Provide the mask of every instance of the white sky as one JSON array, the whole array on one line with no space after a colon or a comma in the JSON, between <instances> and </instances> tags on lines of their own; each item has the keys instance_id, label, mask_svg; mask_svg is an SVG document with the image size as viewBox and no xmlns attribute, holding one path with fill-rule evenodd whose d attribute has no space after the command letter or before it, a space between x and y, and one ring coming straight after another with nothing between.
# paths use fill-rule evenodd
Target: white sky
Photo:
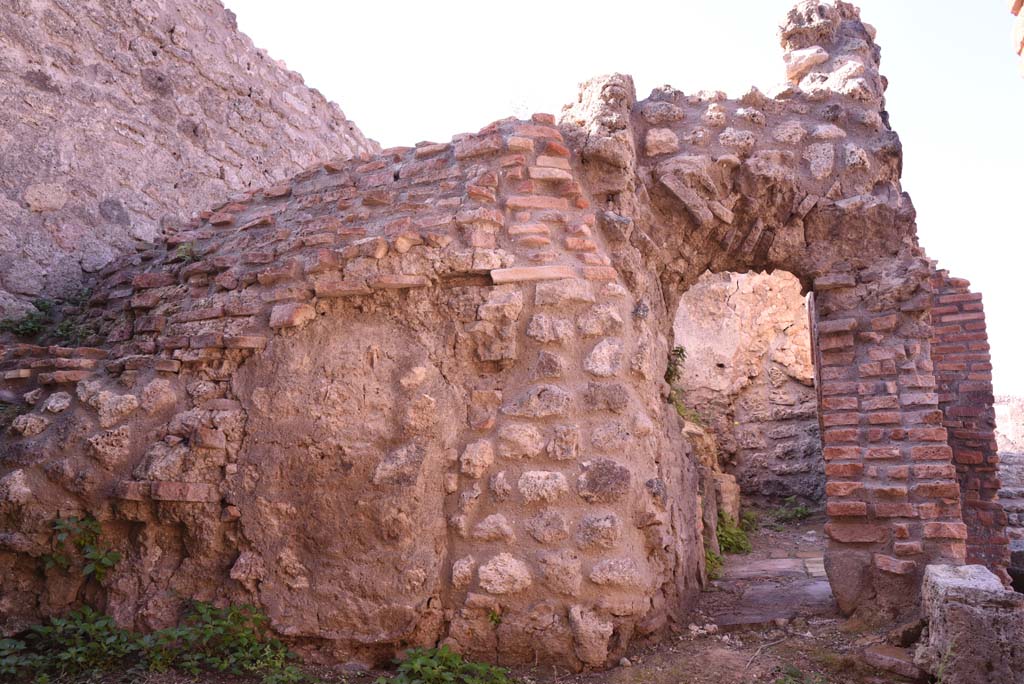
<instances>
[{"instance_id":1,"label":"white sky","mask_svg":"<svg viewBox=\"0 0 1024 684\"><path fill-rule=\"evenodd\" d=\"M665 82L685 92L717 88L736 98L754 84L765 91L781 79L782 59L776 34L792 0L635 0L631 2L532 0L496 3L436 0L432 2L291 0L223 0L237 15L241 30L341 107L363 132L386 147L428 140L442 141L506 116L558 111L576 95L576 84L595 75L616 71L633 75L640 98ZM930 256L984 293L997 393L1024 395L1024 288L1021 284L1024 257L1024 86L1010 42L1011 18L1006 0L859 0L864 20L876 26L883 56L882 71L890 80L887 103L893 125L905 145L904 189L910 192L918 212L919 236Z\"/></svg>"}]
</instances>

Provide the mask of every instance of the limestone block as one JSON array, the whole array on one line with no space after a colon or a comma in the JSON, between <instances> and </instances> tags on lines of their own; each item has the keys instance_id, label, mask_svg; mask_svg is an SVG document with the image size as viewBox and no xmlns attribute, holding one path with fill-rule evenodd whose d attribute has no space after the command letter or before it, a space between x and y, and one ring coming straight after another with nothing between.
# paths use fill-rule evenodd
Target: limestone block
<instances>
[{"instance_id":1,"label":"limestone block","mask_svg":"<svg viewBox=\"0 0 1024 684\"><path fill-rule=\"evenodd\" d=\"M586 664L596 667L604 665L608 657L609 643L615 627L612 622L602 620L595 611L578 605L570 607L569 616L570 625L573 633L575 650L577 657Z\"/></svg>"},{"instance_id":2,"label":"limestone block","mask_svg":"<svg viewBox=\"0 0 1024 684\"><path fill-rule=\"evenodd\" d=\"M71 400L71 396L66 392L56 392L48 397L43 404L44 409L52 413L59 413L64 411L70 406Z\"/></svg>"},{"instance_id":3,"label":"limestone block","mask_svg":"<svg viewBox=\"0 0 1024 684\"><path fill-rule=\"evenodd\" d=\"M538 554L538 559L544 584L555 593L571 596L579 596L583 580L580 557L576 553L570 550L564 550L559 552L546 552Z\"/></svg>"},{"instance_id":4,"label":"limestone block","mask_svg":"<svg viewBox=\"0 0 1024 684\"><path fill-rule=\"evenodd\" d=\"M972 684L983 681L1002 682L1020 682L1024 668L1024 654L1018 646L1019 636L1024 633L1024 595L1006 589L995 575L983 566L929 565L925 571L922 587L922 609L928 622L927 640L919 646L914 661L934 676L942 672L942 682L950 684Z\"/></svg>"},{"instance_id":5,"label":"limestone block","mask_svg":"<svg viewBox=\"0 0 1024 684\"><path fill-rule=\"evenodd\" d=\"M527 503L540 502L552 502L569 491L568 483L563 473L552 471L526 471L521 475L518 484L519 491Z\"/></svg>"},{"instance_id":6,"label":"limestone block","mask_svg":"<svg viewBox=\"0 0 1024 684\"><path fill-rule=\"evenodd\" d=\"M654 156L673 153L679 150L679 143L678 138L672 130L667 128L652 128L647 132L645 140L645 151L648 156Z\"/></svg>"},{"instance_id":7,"label":"limestone block","mask_svg":"<svg viewBox=\"0 0 1024 684\"><path fill-rule=\"evenodd\" d=\"M568 539L569 535L568 525L563 515L556 511L548 510L540 513L526 522L526 529L535 540L543 544L554 544Z\"/></svg>"},{"instance_id":8,"label":"limestone block","mask_svg":"<svg viewBox=\"0 0 1024 684\"><path fill-rule=\"evenodd\" d=\"M480 478L484 473L494 462L494 454L493 447L490 441L486 440L479 440L466 446L460 458L461 472L470 477L475 478Z\"/></svg>"},{"instance_id":9,"label":"limestone block","mask_svg":"<svg viewBox=\"0 0 1024 684\"><path fill-rule=\"evenodd\" d=\"M604 513L606 514L590 515L586 516L581 520L576 537L577 545L583 549L590 549L597 548L610 549L616 546L622 535L622 523L619 517L613 513Z\"/></svg>"},{"instance_id":10,"label":"limestone block","mask_svg":"<svg viewBox=\"0 0 1024 684\"><path fill-rule=\"evenodd\" d=\"M622 363L623 346L620 340L610 338L601 341L593 348L584 361L584 369L592 375L600 377L611 377L617 373Z\"/></svg>"},{"instance_id":11,"label":"limestone block","mask_svg":"<svg viewBox=\"0 0 1024 684\"><path fill-rule=\"evenodd\" d=\"M488 516L478 523L474 529L471 536L475 539L481 541L501 541L507 543L515 543L515 534L510 524L505 516L501 514L493 514Z\"/></svg>"},{"instance_id":12,"label":"limestone block","mask_svg":"<svg viewBox=\"0 0 1024 684\"><path fill-rule=\"evenodd\" d=\"M631 474L627 468L609 459L598 459L582 463L582 471L577 480L577 490L580 497L591 503L613 503L622 499L628 494L631 482Z\"/></svg>"},{"instance_id":13,"label":"limestone block","mask_svg":"<svg viewBox=\"0 0 1024 684\"><path fill-rule=\"evenodd\" d=\"M792 50L784 55L787 81L793 84L798 84L813 67L828 61L829 55L821 46L813 46L802 49Z\"/></svg>"},{"instance_id":14,"label":"limestone block","mask_svg":"<svg viewBox=\"0 0 1024 684\"><path fill-rule=\"evenodd\" d=\"M545 447L546 440L540 429L532 425L519 423L512 423L503 426L499 431L498 455L503 458L519 459L524 458L533 458L539 455Z\"/></svg>"},{"instance_id":15,"label":"limestone block","mask_svg":"<svg viewBox=\"0 0 1024 684\"><path fill-rule=\"evenodd\" d=\"M478 574L480 587L489 593L501 595L517 593L532 585L532 575L527 564L507 553L501 553L490 560L479 568Z\"/></svg>"},{"instance_id":16,"label":"limestone block","mask_svg":"<svg viewBox=\"0 0 1024 684\"><path fill-rule=\"evenodd\" d=\"M508 415L531 418L539 418L565 415L571 404L572 400L570 394L560 387L553 385L540 385L528 391L503 408L503 412Z\"/></svg>"}]
</instances>

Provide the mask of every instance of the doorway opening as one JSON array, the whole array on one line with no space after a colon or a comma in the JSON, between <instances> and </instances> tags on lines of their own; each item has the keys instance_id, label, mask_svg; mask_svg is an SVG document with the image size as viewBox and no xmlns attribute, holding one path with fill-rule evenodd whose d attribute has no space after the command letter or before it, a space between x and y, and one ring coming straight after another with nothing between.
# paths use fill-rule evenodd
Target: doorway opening
<instances>
[{"instance_id":1,"label":"doorway opening","mask_svg":"<svg viewBox=\"0 0 1024 684\"><path fill-rule=\"evenodd\" d=\"M682 295L673 319L674 348L671 399L685 422L687 436L715 488L714 496L708 496L704 513L709 567L721 560L721 568L711 574L714 586L726 590L705 595L702 608L723 628L834 614L835 606L823 565L825 479L807 299L796 276L778 270L773 273L706 273Z\"/></svg>"}]
</instances>

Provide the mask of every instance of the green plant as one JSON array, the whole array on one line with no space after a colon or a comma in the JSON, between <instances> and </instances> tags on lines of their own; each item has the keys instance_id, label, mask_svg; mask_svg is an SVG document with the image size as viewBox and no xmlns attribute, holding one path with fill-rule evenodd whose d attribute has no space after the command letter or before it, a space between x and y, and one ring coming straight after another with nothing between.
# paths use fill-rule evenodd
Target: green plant
<instances>
[{"instance_id":1,"label":"green plant","mask_svg":"<svg viewBox=\"0 0 1024 684\"><path fill-rule=\"evenodd\" d=\"M97 331L95 325L90 323L81 323L72 318L67 318L55 326L51 331L55 341L64 346L79 346L86 340L96 335Z\"/></svg>"},{"instance_id":2,"label":"green plant","mask_svg":"<svg viewBox=\"0 0 1024 684\"><path fill-rule=\"evenodd\" d=\"M712 580L718 579L721 575L724 562L722 557L710 549L709 547L705 546L705 565L708 578Z\"/></svg>"},{"instance_id":3,"label":"green plant","mask_svg":"<svg viewBox=\"0 0 1024 684\"><path fill-rule=\"evenodd\" d=\"M412 649L406 652L405 660L399 661L396 674L392 678L379 677L374 684L512 684L507 670L489 664L465 661L460 655L452 651L446 645L439 648L423 649Z\"/></svg>"},{"instance_id":4,"label":"green plant","mask_svg":"<svg viewBox=\"0 0 1024 684\"><path fill-rule=\"evenodd\" d=\"M949 663L954 654L954 649L956 645L956 637L950 643L942 655L935 674L936 678L935 684L943 684Z\"/></svg>"},{"instance_id":5,"label":"green plant","mask_svg":"<svg viewBox=\"0 0 1024 684\"><path fill-rule=\"evenodd\" d=\"M774 512L773 516L778 523L789 523L804 520L812 515L812 511L805 505L799 502L794 495L785 499L782 506Z\"/></svg>"},{"instance_id":6,"label":"green plant","mask_svg":"<svg viewBox=\"0 0 1024 684\"><path fill-rule=\"evenodd\" d=\"M668 363L664 377L666 382L670 385L674 385L681 375L681 370L686 358L686 351L684 347L680 346L676 346L670 351L669 356Z\"/></svg>"},{"instance_id":7,"label":"green plant","mask_svg":"<svg viewBox=\"0 0 1024 684\"><path fill-rule=\"evenodd\" d=\"M688 422L702 426L706 425L703 417L696 411L686 406L683 400L682 393L678 389L674 389L669 392L667 400L672 404L680 418Z\"/></svg>"},{"instance_id":8,"label":"green plant","mask_svg":"<svg viewBox=\"0 0 1024 684\"><path fill-rule=\"evenodd\" d=\"M798 668L792 665L786 665L783 670L780 677L775 680L774 684L829 684L827 680L823 677L818 675L807 674Z\"/></svg>"},{"instance_id":9,"label":"green plant","mask_svg":"<svg viewBox=\"0 0 1024 684\"><path fill-rule=\"evenodd\" d=\"M742 530L749 534L757 531L760 525L758 514L752 510L746 510L741 513L739 524Z\"/></svg>"},{"instance_id":10,"label":"green plant","mask_svg":"<svg viewBox=\"0 0 1024 684\"><path fill-rule=\"evenodd\" d=\"M87 607L30 629L24 639L0 639L0 680L27 681L25 677L34 676L37 682L48 681L50 677L63 677L123 670L133 671L141 669L158 672L177 669L195 676L204 671L225 672L238 675L261 674L263 684L297 684L311 680L291 662L293 656L279 640L266 637L266 616L249 606L233 606L217 608L208 603L196 602L191 607L182 624L146 635L140 635L117 627L113 619Z\"/></svg>"},{"instance_id":11,"label":"green plant","mask_svg":"<svg viewBox=\"0 0 1024 684\"><path fill-rule=\"evenodd\" d=\"M38 684L50 682L52 678L81 680L80 675L94 676L114 669L126 667L139 649L135 635L116 626L112 618L101 614L89 607L84 607L59 618L53 618L45 624L31 627L22 638L0 639L0 680L25 682L29 676Z\"/></svg>"},{"instance_id":12,"label":"green plant","mask_svg":"<svg viewBox=\"0 0 1024 684\"><path fill-rule=\"evenodd\" d=\"M279 684L304 681L305 677L295 666L289 665L290 653L281 641L267 636L267 618L252 606L229 606L221 609L204 602L195 602L191 606L182 626L156 631L142 638L144 664L149 670L162 671L173 668L195 675L205 670L239 674L261 672L265 675L264 681Z\"/></svg>"},{"instance_id":13,"label":"green plant","mask_svg":"<svg viewBox=\"0 0 1024 684\"><path fill-rule=\"evenodd\" d=\"M718 517L717 532L717 538L722 551L728 553L749 553L752 549L752 545L745 531L728 515L720 511Z\"/></svg>"},{"instance_id":14,"label":"green plant","mask_svg":"<svg viewBox=\"0 0 1024 684\"><path fill-rule=\"evenodd\" d=\"M186 242L177 246L172 261L177 262L181 262L185 264L189 264L200 260L200 256L196 251L195 244L192 242Z\"/></svg>"},{"instance_id":15,"label":"green plant","mask_svg":"<svg viewBox=\"0 0 1024 684\"><path fill-rule=\"evenodd\" d=\"M73 563L76 552L82 559L82 574L86 577L94 576L97 580L102 581L110 570L114 568L121 558L120 553L104 545L101 541L101 529L97 520L89 515L83 518L74 517L57 519L53 523L54 536L52 553L43 555L44 564L47 569L56 567L67 573Z\"/></svg>"},{"instance_id":16,"label":"green plant","mask_svg":"<svg viewBox=\"0 0 1024 684\"><path fill-rule=\"evenodd\" d=\"M92 287L82 287L67 295L64 299L65 302L73 306L80 308L86 306L93 293Z\"/></svg>"},{"instance_id":17,"label":"green plant","mask_svg":"<svg viewBox=\"0 0 1024 684\"><path fill-rule=\"evenodd\" d=\"M50 321L53 303L48 300L39 299L33 302L36 311L31 311L20 318L11 318L0 321L0 332L9 332L19 337L34 337L42 333Z\"/></svg>"},{"instance_id":18,"label":"green plant","mask_svg":"<svg viewBox=\"0 0 1024 684\"><path fill-rule=\"evenodd\" d=\"M0 639L0 679L12 678L20 673L35 668L38 656L27 651L27 644L22 640L10 638Z\"/></svg>"},{"instance_id":19,"label":"green plant","mask_svg":"<svg viewBox=\"0 0 1024 684\"><path fill-rule=\"evenodd\" d=\"M502 617L501 613L497 610L491 609L488 614L488 620L495 628L501 625L502 621Z\"/></svg>"},{"instance_id":20,"label":"green plant","mask_svg":"<svg viewBox=\"0 0 1024 684\"><path fill-rule=\"evenodd\" d=\"M27 404L0 402L0 432L6 430L18 416L22 415L31 411L32 407Z\"/></svg>"}]
</instances>

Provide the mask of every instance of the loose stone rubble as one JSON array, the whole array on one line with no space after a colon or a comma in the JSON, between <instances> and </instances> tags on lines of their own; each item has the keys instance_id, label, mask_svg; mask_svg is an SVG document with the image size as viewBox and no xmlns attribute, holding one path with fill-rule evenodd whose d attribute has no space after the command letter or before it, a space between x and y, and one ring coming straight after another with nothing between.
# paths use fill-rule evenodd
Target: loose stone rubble
<instances>
[{"instance_id":1,"label":"loose stone rubble","mask_svg":"<svg viewBox=\"0 0 1024 684\"><path fill-rule=\"evenodd\" d=\"M638 102L629 76L591 79L561 115L496 121L473 134L316 165L285 182L243 192L167 233L165 244L99 270L88 309L106 341L95 349L5 345L2 362L4 389L31 407L0 440L0 615L8 633L66 608L86 589L119 623L146 629L169 625L189 598L256 604L269 615L273 630L310 658L368 664L386 661L404 646L446 643L472 658L583 668L615 663L631 641L681 627L703 582L707 510L715 511L715 482L684 436L664 379L678 301L704 272L788 270L812 296L811 332L828 501L826 570L841 610L891 618L914 609L927 564L960 564L974 547L996 571L1004 566L991 450L991 385L980 300L930 262L917 244L913 206L900 188L901 147L887 123L874 32L848 3L804 2L790 13L782 32L791 81L771 98L754 89L735 102L718 93L685 94L665 86ZM40 565L56 515L94 514L125 557L100 586Z\"/></svg>"}]
</instances>

